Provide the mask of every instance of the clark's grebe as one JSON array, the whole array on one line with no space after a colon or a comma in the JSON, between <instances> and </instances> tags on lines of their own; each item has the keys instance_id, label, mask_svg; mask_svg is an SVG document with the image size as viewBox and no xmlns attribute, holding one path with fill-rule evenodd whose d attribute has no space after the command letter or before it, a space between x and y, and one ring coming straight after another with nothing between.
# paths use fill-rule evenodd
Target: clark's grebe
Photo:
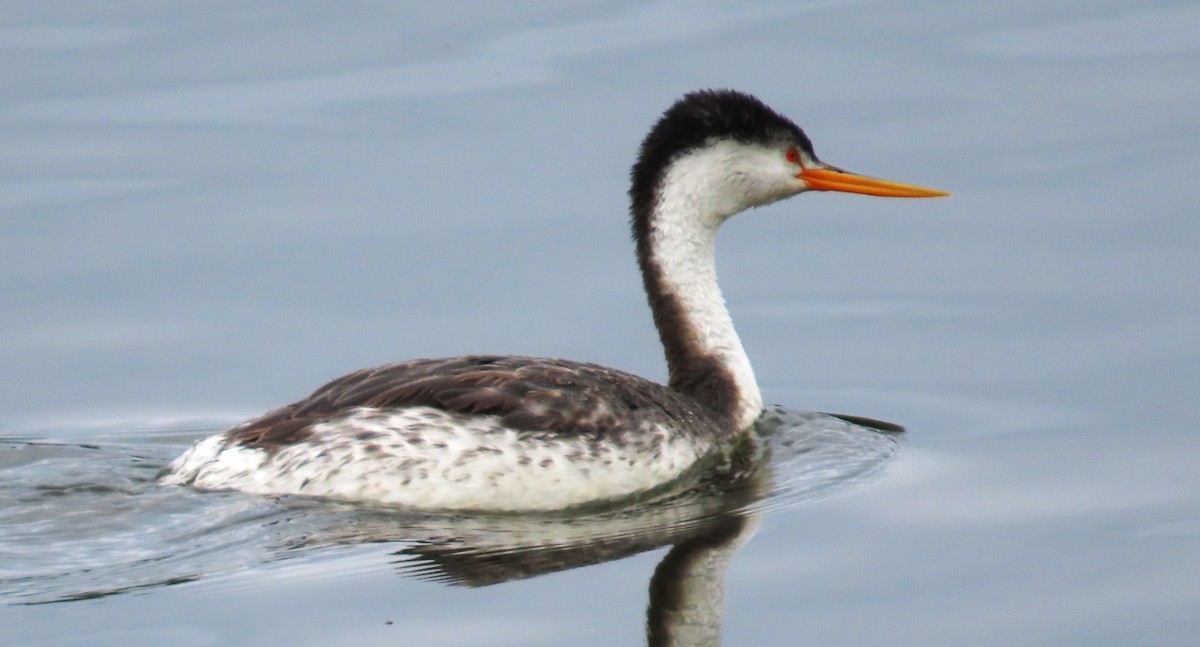
<instances>
[{"instance_id":1,"label":"clark's grebe","mask_svg":"<svg viewBox=\"0 0 1200 647\"><path fill-rule=\"evenodd\" d=\"M698 91L686 95L666 111L643 142L631 175L632 226L639 266L670 371L667 387L603 365L508 355L415 360L357 371L332 381L304 399L200 441L165 469L162 481L210 489L233 489L256 493L299 494L400 505L420 509L514 511L563 509L590 503L617 500L670 483L706 457L728 447L751 427L763 408L760 391L717 284L714 253L717 229L731 215L812 189L894 197L936 197L944 192L856 175L820 162L803 130L752 96L736 91Z\"/></svg>"}]
</instances>

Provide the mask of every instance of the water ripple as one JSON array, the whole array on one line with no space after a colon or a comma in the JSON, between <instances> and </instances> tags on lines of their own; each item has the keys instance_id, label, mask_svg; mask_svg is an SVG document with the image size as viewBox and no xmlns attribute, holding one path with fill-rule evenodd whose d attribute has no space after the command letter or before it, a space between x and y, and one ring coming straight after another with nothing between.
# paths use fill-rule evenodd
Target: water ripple
<instances>
[{"instance_id":1,"label":"water ripple","mask_svg":"<svg viewBox=\"0 0 1200 647\"><path fill-rule=\"evenodd\" d=\"M200 492L156 484L154 472L183 449L196 427L185 425L189 433L131 425L129 433L107 433L86 442L49 442L8 435L0 438L0 599L14 603L31 604L87 599L207 579L282 560L339 558L329 547L392 543L391 561L378 565L410 576L468 586L482 586L612 560L705 535L734 519L825 499L867 485L898 452L899 427L865 419L775 408L763 415L755 442L728 464L643 500L582 513L539 515L436 514L364 507L300 497L263 497L234 492ZM324 569L335 576L346 576L341 569Z\"/></svg>"}]
</instances>

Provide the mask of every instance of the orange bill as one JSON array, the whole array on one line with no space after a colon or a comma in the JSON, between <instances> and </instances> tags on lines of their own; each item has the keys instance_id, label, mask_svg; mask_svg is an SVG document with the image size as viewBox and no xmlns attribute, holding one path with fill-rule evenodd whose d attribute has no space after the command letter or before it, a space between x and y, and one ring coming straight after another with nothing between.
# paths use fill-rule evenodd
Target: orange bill
<instances>
[{"instance_id":1,"label":"orange bill","mask_svg":"<svg viewBox=\"0 0 1200 647\"><path fill-rule=\"evenodd\" d=\"M914 198L931 197L941 197L951 195L943 191L850 173L834 167L805 169L796 176L802 180L813 190L845 192L887 197L910 197Z\"/></svg>"}]
</instances>

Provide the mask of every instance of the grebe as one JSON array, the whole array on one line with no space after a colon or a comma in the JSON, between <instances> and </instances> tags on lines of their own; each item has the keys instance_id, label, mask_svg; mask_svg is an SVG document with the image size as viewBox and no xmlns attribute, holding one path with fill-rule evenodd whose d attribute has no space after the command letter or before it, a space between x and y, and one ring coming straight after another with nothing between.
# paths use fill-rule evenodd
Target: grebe
<instances>
[{"instance_id":1,"label":"grebe","mask_svg":"<svg viewBox=\"0 0 1200 647\"><path fill-rule=\"evenodd\" d=\"M645 138L631 173L631 215L637 258L670 373L666 386L615 369L569 360L508 356L476 356L415 360L356 371L326 384L306 398L198 442L163 470L162 482L268 494L302 494L431 510L521 511L557 510L626 498L674 482L708 456L721 452L750 429L764 407L760 391L719 289L714 267L717 228L733 214L811 190L848 192L891 197L937 197L945 192L852 174L819 161L807 136L797 125L748 94L727 90L705 90L689 93L668 109Z\"/></svg>"}]
</instances>

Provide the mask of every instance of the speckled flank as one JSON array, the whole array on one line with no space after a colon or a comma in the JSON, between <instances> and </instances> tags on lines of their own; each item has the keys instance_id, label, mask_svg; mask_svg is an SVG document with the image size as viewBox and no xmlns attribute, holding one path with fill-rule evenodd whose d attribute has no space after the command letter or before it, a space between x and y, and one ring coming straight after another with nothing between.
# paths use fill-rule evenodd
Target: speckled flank
<instances>
[{"instance_id":1,"label":"speckled flank","mask_svg":"<svg viewBox=\"0 0 1200 647\"><path fill-rule=\"evenodd\" d=\"M391 411L360 407L314 427L304 441L272 450L246 447L230 441L229 434L205 439L171 464L164 482L214 489L235 489L254 493L301 494L399 505L419 509L492 510L552 510L626 497L676 479L713 447L711 442L682 438L665 426L647 421L614 437L521 431L505 428L495 416L467 416L424 406Z\"/></svg>"}]
</instances>

